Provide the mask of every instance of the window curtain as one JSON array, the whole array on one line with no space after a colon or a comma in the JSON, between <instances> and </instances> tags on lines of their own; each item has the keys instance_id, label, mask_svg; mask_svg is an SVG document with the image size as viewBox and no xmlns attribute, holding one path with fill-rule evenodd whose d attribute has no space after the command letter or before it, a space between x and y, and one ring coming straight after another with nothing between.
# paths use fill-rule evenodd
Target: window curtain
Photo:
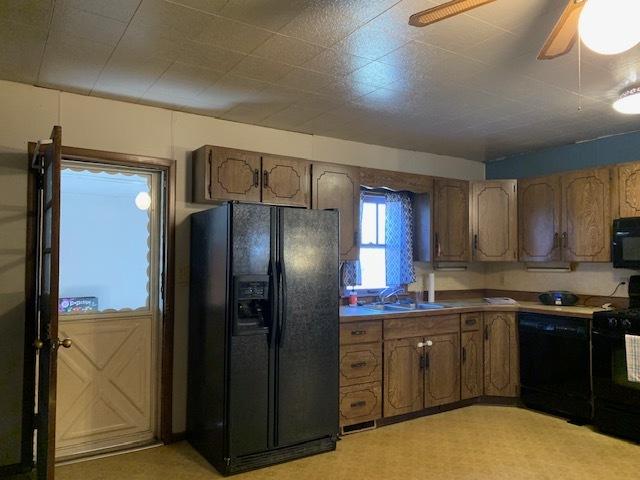
<instances>
[{"instance_id":1,"label":"window curtain","mask_svg":"<svg viewBox=\"0 0 640 480\"><path fill-rule=\"evenodd\" d=\"M355 286L362 284L361 268L359 259L352 261L343 261L341 268L341 279L342 287ZM361 190L360 197L360 213L359 217L361 222L362 216L362 207L365 190ZM360 235L361 237L360 227L358 227L358 244L360 244Z\"/></svg>"},{"instance_id":2,"label":"window curtain","mask_svg":"<svg viewBox=\"0 0 640 480\"><path fill-rule=\"evenodd\" d=\"M385 223L385 239L386 283L390 286L396 286L415 282L415 272L413 262L413 212L411 194L407 192L386 192L385 197L386 208Z\"/></svg>"}]
</instances>

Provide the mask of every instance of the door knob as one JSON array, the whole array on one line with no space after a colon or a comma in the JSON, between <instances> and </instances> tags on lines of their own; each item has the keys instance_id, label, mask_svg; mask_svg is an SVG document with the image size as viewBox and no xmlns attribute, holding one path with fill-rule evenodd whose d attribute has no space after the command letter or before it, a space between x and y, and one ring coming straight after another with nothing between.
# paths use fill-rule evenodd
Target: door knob
<instances>
[{"instance_id":1,"label":"door knob","mask_svg":"<svg viewBox=\"0 0 640 480\"><path fill-rule=\"evenodd\" d=\"M69 348L72 346L72 342L71 339L67 338L66 338L62 340L57 339L57 346L59 347L61 346L65 348Z\"/></svg>"}]
</instances>

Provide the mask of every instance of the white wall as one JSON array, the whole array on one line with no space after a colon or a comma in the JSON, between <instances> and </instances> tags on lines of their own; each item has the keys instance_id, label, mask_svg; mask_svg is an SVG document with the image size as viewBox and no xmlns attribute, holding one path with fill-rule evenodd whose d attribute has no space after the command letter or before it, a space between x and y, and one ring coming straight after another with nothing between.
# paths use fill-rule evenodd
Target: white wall
<instances>
[{"instance_id":1,"label":"white wall","mask_svg":"<svg viewBox=\"0 0 640 480\"><path fill-rule=\"evenodd\" d=\"M13 153L26 153L27 142L48 137L54 124L62 125L63 145L169 158L177 160L176 245L176 284L173 430L177 433L185 429L186 391L189 232L188 215L206 207L191 203L190 170L190 152L206 143L306 158L315 160L463 179L484 179L484 164L464 159L390 148L240 124L191 114L38 88L0 80L0 154ZM465 287L465 274L452 275L451 284L461 288L476 288L478 275L475 271L470 287ZM8 289L15 294L24 294L22 282L6 281L0 287L0 293ZM23 197L15 199L14 205L24 205ZM15 274L23 276L23 268L18 268ZM27 195L21 191L15 195Z\"/></svg>"}]
</instances>

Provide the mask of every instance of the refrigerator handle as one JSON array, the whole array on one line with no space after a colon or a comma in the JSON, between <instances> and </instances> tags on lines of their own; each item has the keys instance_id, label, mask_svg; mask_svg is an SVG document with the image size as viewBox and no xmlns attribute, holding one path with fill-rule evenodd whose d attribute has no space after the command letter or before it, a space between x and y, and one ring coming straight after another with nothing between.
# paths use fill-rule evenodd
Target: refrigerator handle
<instances>
[{"instance_id":1,"label":"refrigerator handle","mask_svg":"<svg viewBox=\"0 0 640 480\"><path fill-rule=\"evenodd\" d=\"M274 348L278 333L276 329L279 322L278 299L279 288L278 281L278 271L276 257L278 253L275 234L277 226L276 209L271 207L271 222L270 254L269 263L269 292L270 310L271 320L270 318L269 342L270 348Z\"/></svg>"},{"instance_id":2,"label":"refrigerator handle","mask_svg":"<svg viewBox=\"0 0 640 480\"><path fill-rule=\"evenodd\" d=\"M286 269L285 265L284 258L281 257L280 262L280 282L282 294L282 302L280 310L279 340L280 346L284 345L284 340L285 336L287 320L287 290Z\"/></svg>"},{"instance_id":3,"label":"refrigerator handle","mask_svg":"<svg viewBox=\"0 0 640 480\"><path fill-rule=\"evenodd\" d=\"M276 321L278 313L277 308L276 291L277 293L276 276L276 265L275 260L271 257L269 263L269 308L270 314L269 337L269 345L273 346L276 339Z\"/></svg>"}]
</instances>

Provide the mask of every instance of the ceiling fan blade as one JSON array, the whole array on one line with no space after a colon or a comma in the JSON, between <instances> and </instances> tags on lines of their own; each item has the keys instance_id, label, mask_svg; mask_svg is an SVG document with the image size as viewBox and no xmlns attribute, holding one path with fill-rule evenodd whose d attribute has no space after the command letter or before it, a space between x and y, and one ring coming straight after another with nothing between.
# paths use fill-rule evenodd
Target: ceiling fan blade
<instances>
[{"instance_id":1,"label":"ceiling fan blade","mask_svg":"<svg viewBox=\"0 0 640 480\"><path fill-rule=\"evenodd\" d=\"M409 20L409 25L420 27L426 26L432 24L450 17L455 16L470 10L495 1L496 0L452 0L440 5L417 13L412 15Z\"/></svg>"},{"instance_id":2,"label":"ceiling fan blade","mask_svg":"<svg viewBox=\"0 0 640 480\"><path fill-rule=\"evenodd\" d=\"M546 60L553 59L566 54L570 52L578 36L578 25L581 12L587 0L570 0L568 4L545 43L538 56L538 60Z\"/></svg>"}]
</instances>

